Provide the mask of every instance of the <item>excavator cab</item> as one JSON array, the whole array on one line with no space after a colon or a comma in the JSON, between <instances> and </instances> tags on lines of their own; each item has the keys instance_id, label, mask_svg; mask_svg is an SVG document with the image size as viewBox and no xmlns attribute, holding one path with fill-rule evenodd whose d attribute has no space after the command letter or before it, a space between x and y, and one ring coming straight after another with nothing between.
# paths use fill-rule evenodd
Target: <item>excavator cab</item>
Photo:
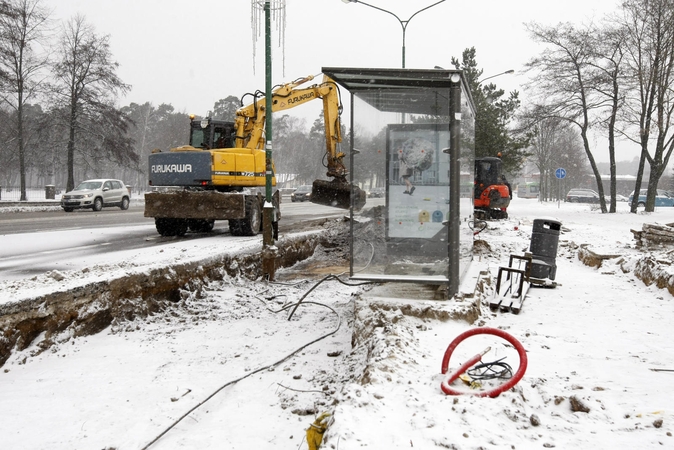
<instances>
[{"instance_id":1,"label":"excavator cab","mask_svg":"<svg viewBox=\"0 0 674 450\"><path fill-rule=\"evenodd\" d=\"M504 183L502 175L502 160L497 157L485 157L475 159L474 200L474 213L476 218L484 220L497 219L504 219L508 217L506 210L510 202L510 191L508 186Z\"/></svg>"},{"instance_id":2,"label":"excavator cab","mask_svg":"<svg viewBox=\"0 0 674 450\"><path fill-rule=\"evenodd\" d=\"M235 141L235 123L218 120L213 120L207 118L200 120L191 119L189 145L196 148L208 149L221 148L233 148Z\"/></svg>"}]
</instances>

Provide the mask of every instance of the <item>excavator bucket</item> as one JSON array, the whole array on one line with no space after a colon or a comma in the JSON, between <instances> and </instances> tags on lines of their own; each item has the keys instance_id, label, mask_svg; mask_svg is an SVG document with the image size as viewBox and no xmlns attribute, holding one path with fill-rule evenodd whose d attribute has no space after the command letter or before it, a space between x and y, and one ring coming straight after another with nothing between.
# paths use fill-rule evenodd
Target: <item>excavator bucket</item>
<instances>
[{"instance_id":1,"label":"excavator bucket","mask_svg":"<svg viewBox=\"0 0 674 450\"><path fill-rule=\"evenodd\" d=\"M337 181L315 180L312 187L311 202L318 204L345 209L349 209L351 205L351 195L353 189L353 206L355 210L359 210L366 204L366 193L361 189L350 184Z\"/></svg>"}]
</instances>

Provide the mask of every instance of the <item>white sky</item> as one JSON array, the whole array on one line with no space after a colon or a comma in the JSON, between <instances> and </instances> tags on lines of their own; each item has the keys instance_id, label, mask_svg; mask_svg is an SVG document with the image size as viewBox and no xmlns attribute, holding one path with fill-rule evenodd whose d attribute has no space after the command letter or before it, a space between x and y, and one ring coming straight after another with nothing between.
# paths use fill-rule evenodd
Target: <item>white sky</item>
<instances>
[{"instance_id":1,"label":"white sky","mask_svg":"<svg viewBox=\"0 0 674 450\"><path fill-rule=\"evenodd\" d=\"M54 10L53 18L66 20L77 13L83 14L100 34L110 34L112 51L120 66L119 75L133 89L120 103L171 103L178 111L205 115L218 99L264 89L264 32L257 41L255 61L250 1L242 0L186 2L181 0L42 0ZM515 75L505 75L493 80L501 89L522 91L526 77L520 73L525 62L541 49L528 38L523 24L533 20L547 25L565 21L580 22L599 17L614 9L616 0L570 0L555 2L534 0L492 1L477 2L446 1L418 14L409 22L406 33L406 67L430 69L437 65L450 69L451 56L459 58L464 49L475 46L484 78L514 68ZM393 16L361 4L346 4L339 0L286 0L285 51L278 46L279 32L273 24L273 85L320 72L322 67L368 67L401 68L402 27ZM389 10L404 20L435 1L369 0L370 4ZM297 116L307 117L310 124L317 116L319 104L297 110Z\"/></svg>"}]
</instances>

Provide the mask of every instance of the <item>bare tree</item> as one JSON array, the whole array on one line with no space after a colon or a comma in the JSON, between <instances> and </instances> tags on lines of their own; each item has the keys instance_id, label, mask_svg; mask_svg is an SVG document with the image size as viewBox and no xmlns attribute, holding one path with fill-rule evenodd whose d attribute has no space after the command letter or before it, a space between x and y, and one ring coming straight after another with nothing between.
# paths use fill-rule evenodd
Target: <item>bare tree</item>
<instances>
[{"instance_id":1,"label":"bare tree","mask_svg":"<svg viewBox=\"0 0 674 450\"><path fill-rule=\"evenodd\" d=\"M536 118L534 129L534 137L531 143L531 149L533 153L534 162L539 171L540 177L540 187L539 200L547 200L551 199L552 191L550 183L551 178L550 173L554 169L552 163L554 156L553 152L557 150L555 144L558 138L559 131L563 123L561 119L555 118Z\"/></svg>"},{"instance_id":2,"label":"bare tree","mask_svg":"<svg viewBox=\"0 0 674 450\"><path fill-rule=\"evenodd\" d=\"M610 186L610 201L609 212L616 213L616 156L615 152L616 130L616 122L624 101L624 44L624 34L620 28L607 27L597 30L592 47L594 51L594 58L590 61L590 65L595 68L593 84L598 94L606 99L606 107L599 119L599 123L606 127L608 143Z\"/></svg>"},{"instance_id":3,"label":"bare tree","mask_svg":"<svg viewBox=\"0 0 674 450\"><path fill-rule=\"evenodd\" d=\"M134 125L130 127L128 135L134 142L134 151L138 158L138 163L131 168L132 173L126 176L124 180L135 179L135 184L141 192L147 184L148 157L154 149L168 150L188 143L190 120L188 114L175 112L173 106L168 104L161 104L155 107L151 102L140 104L132 103L128 106L123 107L121 111Z\"/></svg>"},{"instance_id":4,"label":"bare tree","mask_svg":"<svg viewBox=\"0 0 674 450\"><path fill-rule=\"evenodd\" d=\"M530 145L531 157L540 174L540 188L539 201L563 198L565 193L556 188L570 184L574 186L580 185L585 181L587 173L587 164L578 134L569 122L557 117L548 117L545 108L534 109L523 114L522 119L531 124L529 128L533 131ZM558 180L554 174L555 170L560 167L567 168L567 177L562 181Z\"/></svg>"},{"instance_id":5,"label":"bare tree","mask_svg":"<svg viewBox=\"0 0 674 450\"><path fill-rule=\"evenodd\" d=\"M40 74L47 64L47 59L45 54L39 52L39 46L45 35L49 13L40 4L40 0L7 0L0 3L0 87L2 101L16 112L16 141L18 149L21 192L20 201L26 201L26 133L24 119L24 109L29 101L35 97L41 84Z\"/></svg>"},{"instance_id":6,"label":"bare tree","mask_svg":"<svg viewBox=\"0 0 674 450\"><path fill-rule=\"evenodd\" d=\"M361 183L367 183L371 187L383 186L386 181L386 171L387 167L386 162L387 154L386 147L387 127L384 127L375 135L361 127L356 127L354 138L354 147L360 151L357 157L356 162L358 169L354 174ZM350 134L345 136L344 142L349 142L351 137ZM363 179L366 174L369 178ZM392 184L395 181L391 180Z\"/></svg>"},{"instance_id":7,"label":"bare tree","mask_svg":"<svg viewBox=\"0 0 674 450\"><path fill-rule=\"evenodd\" d=\"M139 165L136 172L136 186L145 185L146 181L144 171L141 167L142 161L146 161L152 147L153 137L153 129L157 119L156 111L154 107L151 103L147 102L141 105L132 102L128 107L123 108L123 112L136 124L129 132L133 137L135 142L136 152L139 156Z\"/></svg>"},{"instance_id":8,"label":"bare tree","mask_svg":"<svg viewBox=\"0 0 674 450\"><path fill-rule=\"evenodd\" d=\"M132 142L125 136L129 125L128 118L113 105L117 95L128 91L130 86L123 83L116 73L119 64L113 61L109 46L109 36L100 36L95 33L93 27L88 24L83 16L77 15L64 25L57 52L57 61L53 68L56 85L57 104L62 106L67 112L68 141L67 146L67 165L68 177L66 187L70 191L74 186L74 168L77 137L84 134L88 136L90 146L93 138L97 144L95 150L99 151L98 157L110 158L122 163L137 162L138 156L133 150Z\"/></svg>"},{"instance_id":9,"label":"bare tree","mask_svg":"<svg viewBox=\"0 0 674 450\"><path fill-rule=\"evenodd\" d=\"M646 211L654 211L658 183L664 172L674 148L674 135L671 122L674 117L674 72L674 0L626 0L622 7L626 47L626 57L629 67L629 79L634 80L627 98L624 117L628 127L633 130L633 135L628 137L640 146L641 152L635 188L635 198L639 196L646 160L650 166L646 204ZM637 202L632 202L631 211L636 212Z\"/></svg>"},{"instance_id":10,"label":"bare tree","mask_svg":"<svg viewBox=\"0 0 674 450\"><path fill-rule=\"evenodd\" d=\"M601 176L591 149L588 134L593 122L593 115L598 109L606 107L606 98L597 95L595 60L596 51L593 36L597 33L593 26L579 29L570 24L560 24L554 27L546 27L534 23L527 25L527 29L535 40L549 45L542 53L527 63L528 71L537 73L530 84L537 90L541 98L539 102L540 110L545 112L541 117L560 118L578 127L585 151L595 178L602 212L607 213L606 204Z\"/></svg>"},{"instance_id":11,"label":"bare tree","mask_svg":"<svg viewBox=\"0 0 674 450\"><path fill-rule=\"evenodd\" d=\"M292 179L292 176L299 174L303 171L306 164L303 154L303 150L309 146L309 140L307 134L307 125L306 120L286 114L281 115L283 116L273 117L274 143L273 158L276 171L277 183L284 183Z\"/></svg>"}]
</instances>

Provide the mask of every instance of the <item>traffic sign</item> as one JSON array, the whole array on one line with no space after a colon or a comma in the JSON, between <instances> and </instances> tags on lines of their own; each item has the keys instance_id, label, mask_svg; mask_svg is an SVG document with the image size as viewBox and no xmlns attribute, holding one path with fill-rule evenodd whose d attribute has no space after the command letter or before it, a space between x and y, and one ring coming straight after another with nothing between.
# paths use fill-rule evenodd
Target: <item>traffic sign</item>
<instances>
[{"instance_id":1,"label":"traffic sign","mask_svg":"<svg viewBox=\"0 0 674 450\"><path fill-rule=\"evenodd\" d=\"M563 168L558 168L557 170L556 168L555 174L556 178L561 179L565 178L566 176L566 170Z\"/></svg>"}]
</instances>

